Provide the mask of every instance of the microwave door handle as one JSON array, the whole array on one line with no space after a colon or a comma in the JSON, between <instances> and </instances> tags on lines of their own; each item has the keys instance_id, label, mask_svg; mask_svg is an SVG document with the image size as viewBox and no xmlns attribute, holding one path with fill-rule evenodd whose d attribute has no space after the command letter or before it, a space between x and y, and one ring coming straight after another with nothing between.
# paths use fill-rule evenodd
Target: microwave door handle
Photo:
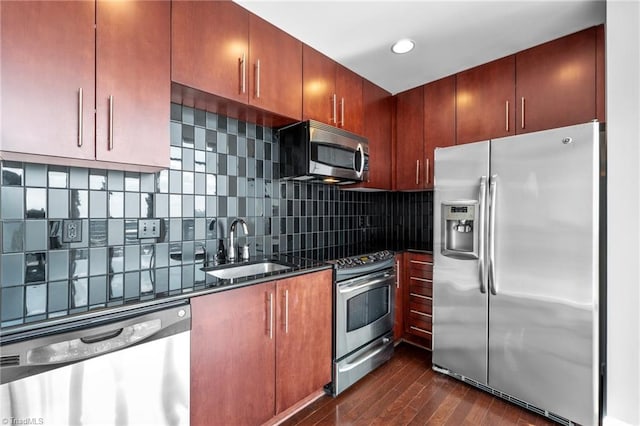
<instances>
[{"instance_id":1,"label":"microwave door handle","mask_svg":"<svg viewBox=\"0 0 640 426\"><path fill-rule=\"evenodd\" d=\"M357 161L358 155L360 159L360 165L359 163L357 170L356 168L356 173L357 177L361 177L363 173L365 164L365 158L363 148L361 144L358 144L356 148L356 154L353 159Z\"/></svg>"}]
</instances>

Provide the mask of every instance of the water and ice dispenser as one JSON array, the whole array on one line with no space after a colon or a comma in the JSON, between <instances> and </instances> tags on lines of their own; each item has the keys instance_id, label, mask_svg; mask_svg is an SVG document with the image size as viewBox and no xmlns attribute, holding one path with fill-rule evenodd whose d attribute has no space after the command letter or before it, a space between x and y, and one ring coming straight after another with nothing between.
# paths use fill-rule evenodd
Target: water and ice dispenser
<instances>
[{"instance_id":1,"label":"water and ice dispenser","mask_svg":"<svg viewBox=\"0 0 640 426\"><path fill-rule=\"evenodd\" d=\"M478 257L480 223L479 220L479 206L477 201L453 201L442 203L442 212L441 216L442 224L442 246L441 251L443 255L460 259L477 259Z\"/></svg>"}]
</instances>

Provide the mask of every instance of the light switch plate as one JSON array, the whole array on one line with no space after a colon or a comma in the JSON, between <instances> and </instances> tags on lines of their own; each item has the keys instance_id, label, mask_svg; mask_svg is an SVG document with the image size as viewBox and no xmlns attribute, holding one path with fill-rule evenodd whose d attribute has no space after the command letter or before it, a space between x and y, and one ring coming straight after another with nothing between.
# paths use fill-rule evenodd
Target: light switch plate
<instances>
[{"instance_id":1,"label":"light switch plate","mask_svg":"<svg viewBox=\"0 0 640 426\"><path fill-rule=\"evenodd\" d=\"M160 238L160 219L138 219L138 239L153 238Z\"/></svg>"}]
</instances>

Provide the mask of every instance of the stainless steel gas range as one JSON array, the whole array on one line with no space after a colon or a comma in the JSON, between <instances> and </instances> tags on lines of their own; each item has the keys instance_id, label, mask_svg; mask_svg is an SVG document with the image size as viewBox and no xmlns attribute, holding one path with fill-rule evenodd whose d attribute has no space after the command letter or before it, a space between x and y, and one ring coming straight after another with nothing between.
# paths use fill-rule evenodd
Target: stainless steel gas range
<instances>
[{"instance_id":1,"label":"stainless steel gas range","mask_svg":"<svg viewBox=\"0 0 640 426\"><path fill-rule=\"evenodd\" d=\"M339 259L334 261L336 281L335 288L334 348L332 392L334 396L339 394L373 370L391 358L393 351L394 295L395 278L394 257L391 252L386 250L369 254Z\"/></svg>"}]
</instances>

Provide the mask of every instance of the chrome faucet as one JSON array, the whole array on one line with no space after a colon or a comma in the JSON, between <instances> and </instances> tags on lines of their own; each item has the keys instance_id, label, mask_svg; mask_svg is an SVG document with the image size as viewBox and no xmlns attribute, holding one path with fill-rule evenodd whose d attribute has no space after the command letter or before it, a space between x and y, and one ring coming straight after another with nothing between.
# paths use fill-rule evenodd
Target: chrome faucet
<instances>
[{"instance_id":1,"label":"chrome faucet","mask_svg":"<svg viewBox=\"0 0 640 426\"><path fill-rule=\"evenodd\" d=\"M236 257L235 238L235 233L237 224L240 223L244 232L245 236L248 236L249 230L248 232L248 227L243 218L237 218L233 220L230 226L229 236L228 261L234 261Z\"/></svg>"}]
</instances>

